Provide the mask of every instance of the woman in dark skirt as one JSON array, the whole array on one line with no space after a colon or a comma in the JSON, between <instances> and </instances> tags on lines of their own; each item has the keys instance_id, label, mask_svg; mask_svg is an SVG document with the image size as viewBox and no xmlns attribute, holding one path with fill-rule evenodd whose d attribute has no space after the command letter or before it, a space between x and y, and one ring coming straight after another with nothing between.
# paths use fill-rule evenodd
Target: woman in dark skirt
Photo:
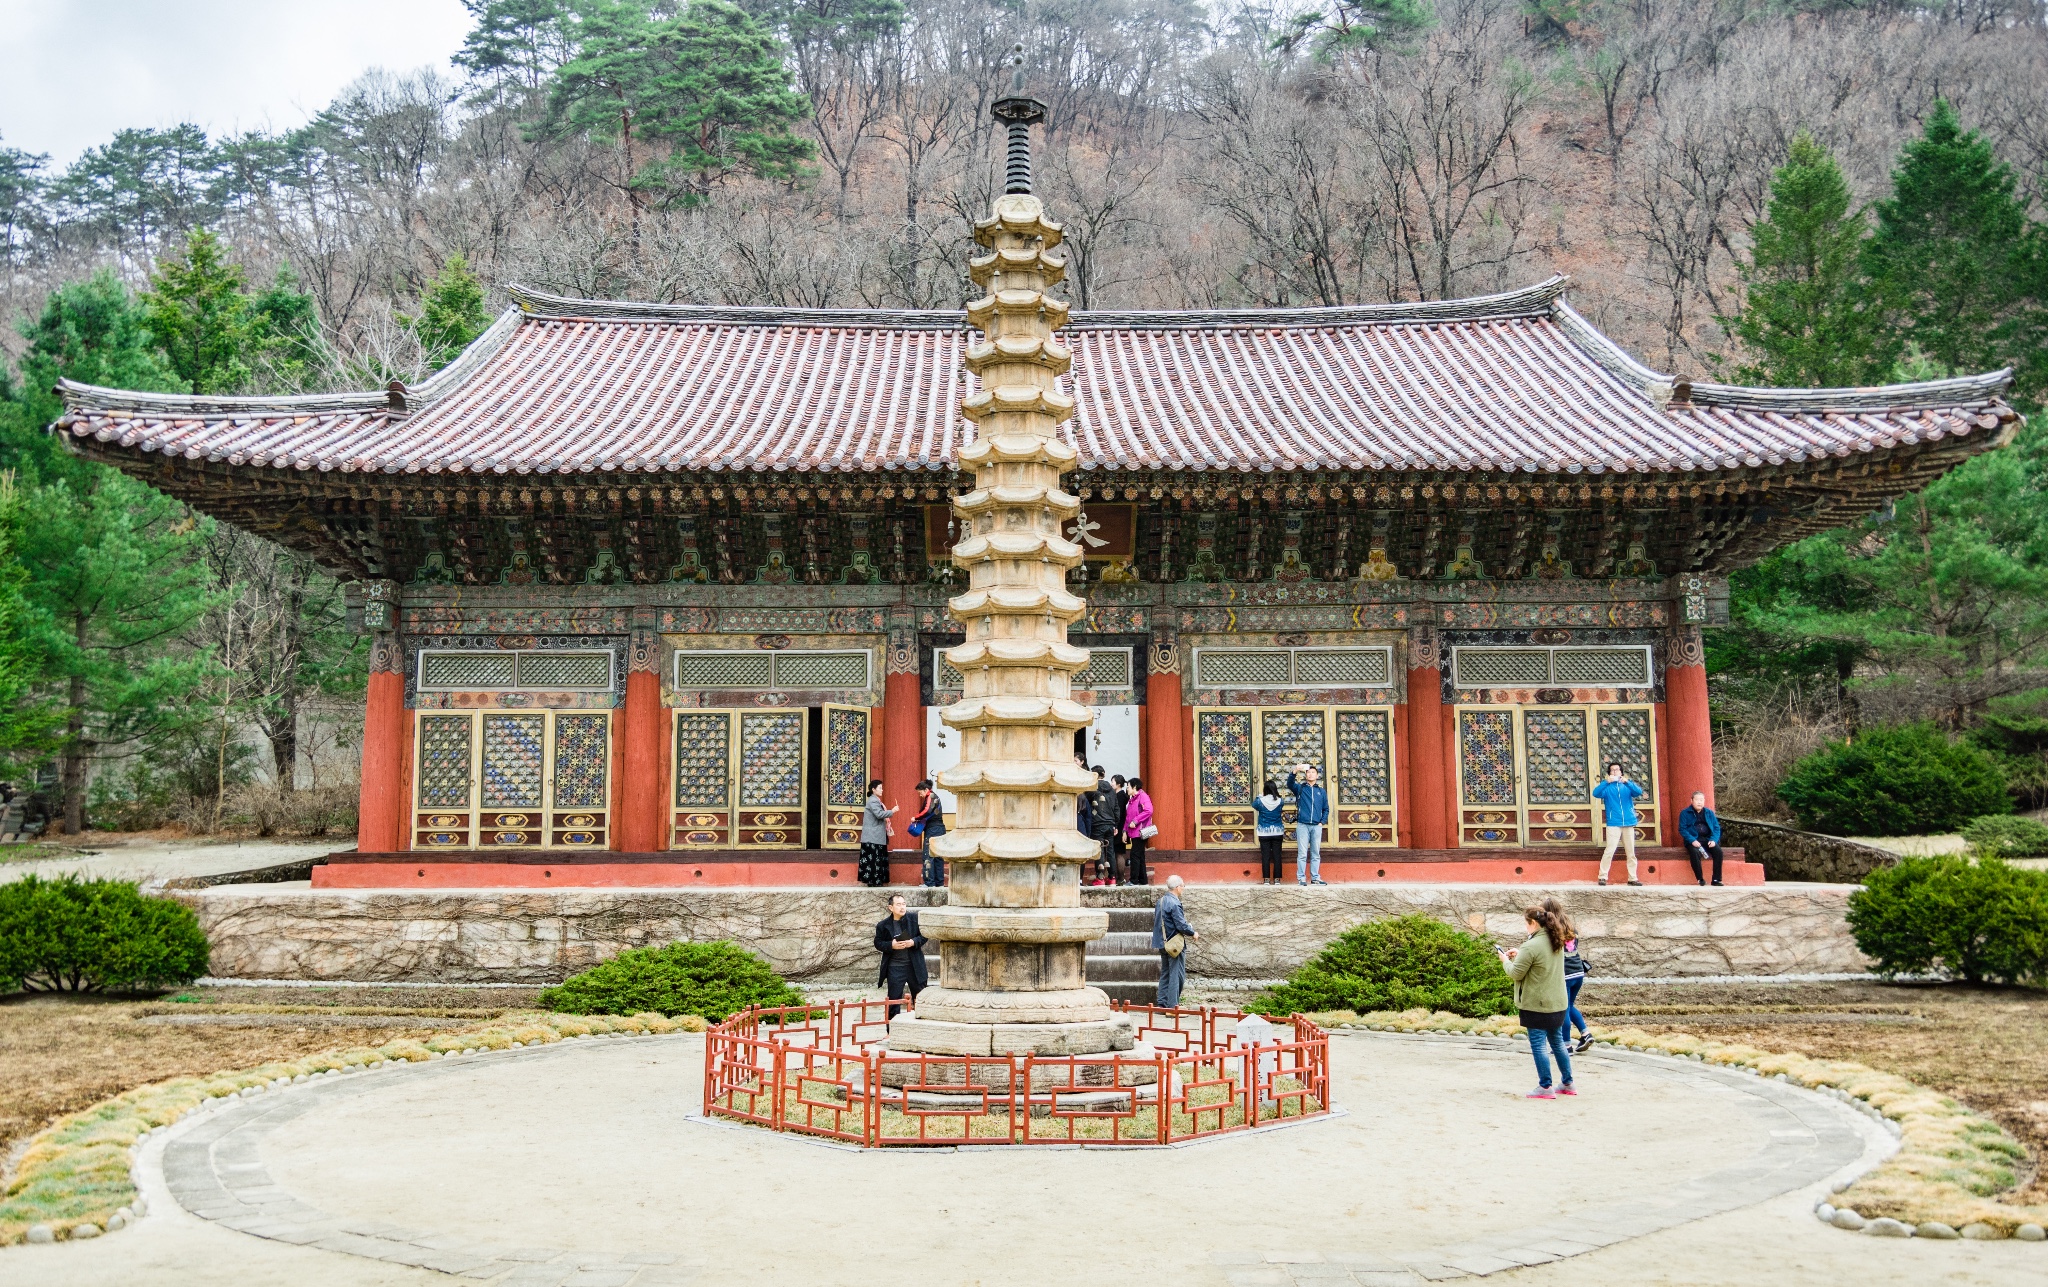
<instances>
[{"instance_id":1,"label":"woman in dark skirt","mask_svg":"<svg viewBox=\"0 0 2048 1287\"><path fill-rule=\"evenodd\" d=\"M866 886L882 886L889 883L888 845L891 833L890 819L896 811L884 806L881 796L882 780L870 780L865 804L857 878Z\"/></svg>"}]
</instances>

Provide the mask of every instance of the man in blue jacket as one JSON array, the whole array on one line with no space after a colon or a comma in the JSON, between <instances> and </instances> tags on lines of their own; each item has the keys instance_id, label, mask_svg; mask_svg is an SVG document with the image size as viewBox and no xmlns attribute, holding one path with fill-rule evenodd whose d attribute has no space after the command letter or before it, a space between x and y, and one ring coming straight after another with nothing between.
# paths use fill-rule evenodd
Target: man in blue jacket
<instances>
[{"instance_id":1,"label":"man in blue jacket","mask_svg":"<svg viewBox=\"0 0 2048 1287\"><path fill-rule=\"evenodd\" d=\"M1160 955L1161 971L1155 995L1155 1003L1162 1007L1178 1007L1185 980L1188 944L1199 936L1185 917L1181 897L1184 879L1177 874L1167 877L1165 893L1155 902L1152 946ZM1166 944L1177 936L1181 939L1180 950L1169 954Z\"/></svg>"},{"instance_id":2,"label":"man in blue jacket","mask_svg":"<svg viewBox=\"0 0 2048 1287\"><path fill-rule=\"evenodd\" d=\"M1319 783L1318 769L1304 762L1289 774L1286 785L1296 804L1297 885L1326 885L1320 876L1320 842L1324 825L1329 821L1329 805L1327 792Z\"/></svg>"},{"instance_id":3,"label":"man in blue jacket","mask_svg":"<svg viewBox=\"0 0 2048 1287\"><path fill-rule=\"evenodd\" d=\"M1702 858L1710 858L1712 866L1712 885L1721 887L1723 856L1721 845L1721 825L1714 811L1708 807L1706 793L1695 791L1687 808L1681 811L1678 821L1678 830L1697 882L1703 886L1707 883L1702 870Z\"/></svg>"},{"instance_id":4,"label":"man in blue jacket","mask_svg":"<svg viewBox=\"0 0 2048 1287\"><path fill-rule=\"evenodd\" d=\"M1602 803L1606 842L1599 869L1599 885L1606 885L1617 844L1625 844L1628 881L1630 886L1640 886L1635 842L1638 823L1634 802L1646 794L1643 788L1627 778L1619 761L1606 765L1605 779L1594 787L1593 795Z\"/></svg>"}]
</instances>

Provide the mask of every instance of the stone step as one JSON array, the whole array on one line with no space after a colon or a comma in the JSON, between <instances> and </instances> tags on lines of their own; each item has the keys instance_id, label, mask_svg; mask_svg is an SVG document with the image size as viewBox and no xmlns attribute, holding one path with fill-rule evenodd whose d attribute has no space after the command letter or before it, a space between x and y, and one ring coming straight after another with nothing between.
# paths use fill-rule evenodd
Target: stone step
<instances>
[{"instance_id":1,"label":"stone step","mask_svg":"<svg viewBox=\"0 0 2048 1287\"><path fill-rule=\"evenodd\" d=\"M1111 955L1138 954L1151 955L1154 951L1151 945L1151 931L1149 922L1143 930L1113 931L1090 944L1091 954Z\"/></svg>"},{"instance_id":2,"label":"stone step","mask_svg":"<svg viewBox=\"0 0 2048 1287\"><path fill-rule=\"evenodd\" d=\"M1157 979L1147 982L1123 981L1111 981L1093 984L1102 989L1112 1001L1121 1001L1137 1003L1152 1003L1157 997Z\"/></svg>"},{"instance_id":3,"label":"stone step","mask_svg":"<svg viewBox=\"0 0 2048 1287\"><path fill-rule=\"evenodd\" d=\"M1133 908L1119 907L1107 908L1110 920L1109 926L1110 934L1138 932L1142 931L1148 938L1152 928L1154 912L1150 906Z\"/></svg>"},{"instance_id":4,"label":"stone step","mask_svg":"<svg viewBox=\"0 0 2048 1287\"><path fill-rule=\"evenodd\" d=\"M1157 955L1146 957L1087 957L1086 979L1089 984L1098 986L1111 982L1156 982L1161 972Z\"/></svg>"}]
</instances>

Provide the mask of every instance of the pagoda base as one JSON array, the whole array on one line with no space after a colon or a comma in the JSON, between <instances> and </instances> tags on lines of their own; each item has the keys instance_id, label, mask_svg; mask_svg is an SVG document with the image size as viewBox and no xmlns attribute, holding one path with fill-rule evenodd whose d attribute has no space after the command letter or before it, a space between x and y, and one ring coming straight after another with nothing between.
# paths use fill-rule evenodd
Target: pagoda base
<instances>
[{"instance_id":1,"label":"pagoda base","mask_svg":"<svg viewBox=\"0 0 2048 1287\"><path fill-rule=\"evenodd\" d=\"M914 1012L891 1019L885 1048L892 1054L928 1054L958 1056L1059 1056L1134 1052L1137 1048L1135 1022L1127 1015L1113 1014L1106 1019L1052 1023L979 1023L931 1019Z\"/></svg>"}]
</instances>

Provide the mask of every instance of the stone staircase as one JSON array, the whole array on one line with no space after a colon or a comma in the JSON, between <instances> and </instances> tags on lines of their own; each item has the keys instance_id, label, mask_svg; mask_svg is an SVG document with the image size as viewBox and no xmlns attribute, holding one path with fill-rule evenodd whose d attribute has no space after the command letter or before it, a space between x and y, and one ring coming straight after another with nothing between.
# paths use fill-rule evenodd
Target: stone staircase
<instances>
[{"instance_id":1,"label":"stone staircase","mask_svg":"<svg viewBox=\"0 0 2048 1287\"><path fill-rule=\"evenodd\" d=\"M1086 960L1086 982L1103 990L1113 1001L1150 1002L1155 998L1160 969L1158 955L1151 947L1152 910L1149 904L1137 907L1107 907L1111 927L1104 937L1093 942ZM940 978L940 960L935 943L927 948L928 973L935 984Z\"/></svg>"}]
</instances>

